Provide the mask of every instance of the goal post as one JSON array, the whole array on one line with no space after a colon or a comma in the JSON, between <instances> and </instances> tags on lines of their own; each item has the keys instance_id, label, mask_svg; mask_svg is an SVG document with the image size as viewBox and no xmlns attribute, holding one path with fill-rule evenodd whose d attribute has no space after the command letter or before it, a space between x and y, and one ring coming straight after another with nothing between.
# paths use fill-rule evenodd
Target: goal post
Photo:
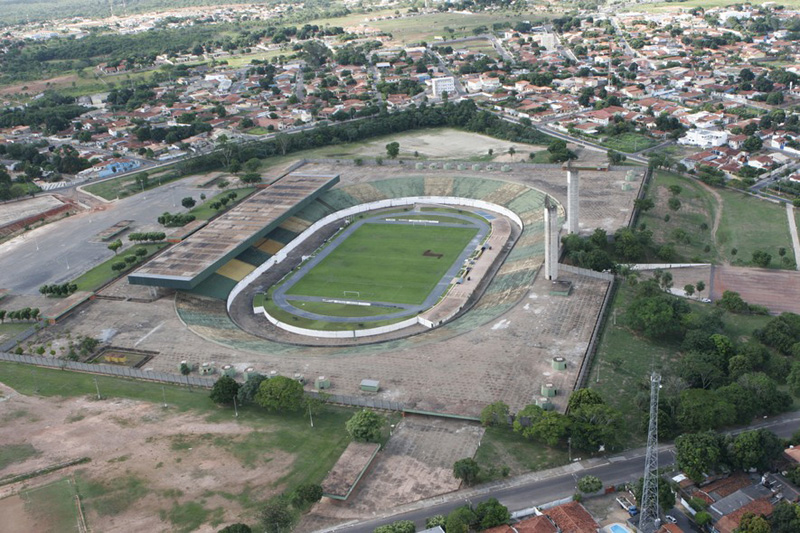
<instances>
[{"instance_id":1,"label":"goal post","mask_svg":"<svg viewBox=\"0 0 800 533\"><path fill-rule=\"evenodd\" d=\"M360 291L347 290L343 290L343 297L347 298L349 296L347 295L355 296L355 298L360 298Z\"/></svg>"}]
</instances>

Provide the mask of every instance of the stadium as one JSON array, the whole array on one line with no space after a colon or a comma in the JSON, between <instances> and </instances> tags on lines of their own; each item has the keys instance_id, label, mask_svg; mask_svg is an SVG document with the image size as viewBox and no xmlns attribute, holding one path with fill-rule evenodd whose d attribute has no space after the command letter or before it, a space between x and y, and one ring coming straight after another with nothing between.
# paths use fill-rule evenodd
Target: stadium
<instances>
[{"instance_id":1,"label":"stadium","mask_svg":"<svg viewBox=\"0 0 800 533\"><path fill-rule=\"evenodd\" d=\"M306 162L275 178L270 185L128 276L130 283L175 289L174 308L185 332L170 361L160 357L158 366L179 364L179 358L232 366L237 370L325 378L332 383L332 394L350 398L367 396L407 410L475 416L486 403L502 400L517 408L537 400L557 408L577 382L610 282L587 272L562 272L571 289L566 295L538 273L544 259L544 197L557 201L559 221L564 221L565 175L559 167L537 168L525 164L509 173L419 169L412 173L401 165L360 167L329 162ZM614 229L627 224L636 192L626 172L602 169L584 176L581 227ZM363 378L380 382L379 392L366 393L359 387Z\"/></svg>"}]
</instances>

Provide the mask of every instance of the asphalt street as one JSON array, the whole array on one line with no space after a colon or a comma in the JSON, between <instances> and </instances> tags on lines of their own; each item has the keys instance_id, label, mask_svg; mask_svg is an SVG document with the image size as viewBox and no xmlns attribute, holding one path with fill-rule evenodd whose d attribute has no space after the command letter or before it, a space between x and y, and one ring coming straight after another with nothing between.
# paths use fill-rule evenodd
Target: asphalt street
<instances>
[{"instance_id":1,"label":"asphalt street","mask_svg":"<svg viewBox=\"0 0 800 533\"><path fill-rule=\"evenodd\" d=\"M190 185L187 180L181 180L127 198L106 204L105 210L83 212L33 230L0 245L0 288L6 288L17 294L38 294L38 287L44 284L61 283L72 280L84 272L115 255L107 247L107 243L96 238L97 234L122 220L133 220L131 227L135 231L155 230L159 228L156 220L164 211L179 212L187 211L180 204L182 198L189 196L199 199L200 189ZM217 190L208 190L207 195L215 194ZM123 239L126 247L130 244Z\"/></svg>"},{"instance_id":2,"label":"asphalt street","mask_svg":"<svg viewBox=\"0 0 800 533\"><path fill-rule=\"evenodd\" d=\"M496 498L512 512L517 511L571 497L576 491L576 485L579 478L589 474L599 477L606 486L635 481L643 475L645 450L641 448L611 457L586 460L545 471L531 473L513 479L501 481L414 503L395 510L395 514L360 522L355 522L324 530L328 532L371 533L378 526L400 520L412 520L421 530L427 517L442 514L446 515L456 508L466 504L474 505L492 497ZM747 429L767 428L783 438L787 438L800 428L800 412L794 412L761 421L746 428L732 432L738 433ZM675 462L673 446L664 445L659 448L659 467L671 465Z\"/></svg>"}]
</instances>

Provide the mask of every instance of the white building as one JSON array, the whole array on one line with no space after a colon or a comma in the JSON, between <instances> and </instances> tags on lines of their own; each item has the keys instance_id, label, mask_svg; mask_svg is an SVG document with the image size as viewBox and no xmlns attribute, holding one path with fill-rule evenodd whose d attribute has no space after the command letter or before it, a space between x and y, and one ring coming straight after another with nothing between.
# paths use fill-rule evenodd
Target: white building
<instances>
[{"instance_id":1,"label":"white building","mask_svg":"<svg viewBox=\"0 0 800 533\"><path fill-rule=\"evenodd\" d=\"M455 94L455 79L451 76L447 77L434 78L431 80L432 88L432 95L436 98L440 98L445 91L449 97Z\"/></svg>"},{"instance_id":2,"label":"white building","mask_svg":"<svg viewBox=\"0 0 800 533\"><path fill-rule=\"evenodd\" d=\"M702 129L690 129L686 135L678 140L679 144L698 146L702 148L709 148L721 146L727 143L728 139L728 133L723 131L717 131Z\"/></svg>"}]
</instances>

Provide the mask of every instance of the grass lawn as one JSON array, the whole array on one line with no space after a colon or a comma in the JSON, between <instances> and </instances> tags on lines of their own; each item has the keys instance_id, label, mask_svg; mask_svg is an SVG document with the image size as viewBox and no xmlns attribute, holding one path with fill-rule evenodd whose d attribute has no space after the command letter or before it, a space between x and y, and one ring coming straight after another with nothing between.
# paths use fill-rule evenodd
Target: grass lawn
<instances>
[{"instance_id":1,"label":"grass lawn","mask_svg":"<svg viewBox=\"0 0 800 533\"><path fill-rule=\"evenodd\" d=\"M654 146L659 142L654 139L637 133L624 133L622 134L606 138L600 143L606 147L620 152L629 153L634 153Z\"/></svg>"},{"instance_id":2,"label":"grass lawn","mask_svg":"<svg viewBox=\"0 0 800 533\"><path fill-rule=\"evenodd\" d=\"M502 472L503 467L508 467L510 476L516 476L527 472L548 469L569 463L567 450L548 447L528 440L509 428L487 427L475 457L482 470L482 483L503 477Z\"/></svg>"},{"instance_id":3,"label":"grass lawn","mask_svg":"<svg viewBox=\"0 0 800 533\"><path fill-rule=\"evenodd\" d=\"M67 477L46 485L25 491L20 495L26 502L25 511L37 520L37 525L44 526L46 531L54 533L70 533L78 531L77 522L78 518L75 497L75 489Z\"/></svg>"},{"instance_id":4,"label":"grass lawn","mask_svg":"<svg viewBox=\"0 0 800 533\"><path fill-rule=\"evenodd\" d=\"M324 315L328 315L346 317L367 317L396 312L397 308L393 308L378 306L365 306L341 304L313 301L293 301L292 305L298 308L306 311Z\"/></svg>"},{"instance_id":5,"label":"grass lawn","mask_svg":"<svg viewBox=\"0 0 800 533\"><path fill-rule=\"evenodd\" d=\"M477 232L476 228L460 228L425 226L373 224L368 223L361 226L331 253L288 290L287 294L340 298L348 296L362 300L410 304L421 304L464 249ZM441 258L423 256L424 252L429 250L436 254L444 254Z\"/></svg>"},{"instance_id":6,"label":"grass lawn","mask_svg":"<svg viewBox=\"0 0 800 533\"><path fill-rule=\"evenodd\" d=\"M11 464L23 462L29 458L37 456L40 452L31 445L26 443L27 444L13 445L6 444L0 447L0 470L4 469Z\"/></svg>"},{"instance_id":7,"label":"grass lawn","mask_svg":"<svg viewBox=\"0 0 800 533\"><path fill-rule=\"evenodd\" d=\"M193 215L199 220L207 220L217 214L229 209L247 197L255 191L257 187L246 187L242 188L225 190L197 205L188 212ZM234 192L238 195L233 203L228 203L222 210L216 210L211 208L211 204L218 199L228 195L230 192Z\"/></svg>"},{"instance_id":8,"label":"grass lawn","mask_svg":"<svg viewBox=\"0 0 800 533\"><path fill-rule=\"evenodd\" d=\"M649 376L653 367L661 372L663 382L677 375L680 356L678 341L668 342L652 341L630 330L625 323L625 311L634 298L634 289L627 283L622 283L619 288L612 303L612 312L606 323L593 363L587 386L600 392L607 403L622 412L626 423L628 435L622 440L632 446L641 444L646 440L642 420L646 413L636 408L636 399L639 394L649 395ZM724 333L732 339L742 340L752 335L753 331L764 326L772 317L753 315L737 315L725 313L722 318L725 328ZM711 312L713 306L696 302L689 302L692 311L703 314Z\"/></svg>"},{"instance_id":9,"label":"grass lawn","mask_svg":"<svg viewBox=\"0 0 800 533\"><path fill-rule=\"evenodd\" d=\"M629 4L621 8L622 11L649 12L666 12L683 10L688 11L695 7L702 7L707 10L712 8L740 4L742 2L735 0L689 0L679 3L651 3ZM800 0L790 0L780 3L788 8L800 6Z\"/></svg>"},{"instance_id":10,"label":"grass lawn","mask_svg":"<svg viewBox=\"0 0 800 533\"><path fill-rule=\"evenodd\" d=\"M0 342L6 339L14 336L28 329L34 325L34 323L28 322L5 322L2 324L0 324Z\"/></svg>"},{"instance_id":11,"label":"grass lawn","mask_svg":"<svg viewBox=\"0 0 800 533\"><path fill-rule=\"evenodd\" d=\"M672 244L679 259L686 261L711 262L718 262L720 258L712 238L712 232L715 213L719 207L715 198L709 191L697 182L669 172L658 171L648 187L647 198L654 200L655 208L641 214L638 221L645 224L648 230L653 231L653 239L656 244ZM677 197L681 203L681 208L677 211L670 210L667 203L672 194L667 188L677 185L683 190ZM669 221L665 221L665 215L669 215Z\"/></svg>"},{"instance_id":12,"label":"grass lawn","mask_svg":"<svg viewBox=\"0 0 800 533\"><path fill-rule=\"evenodd\" d=\"M550 164L551 162L549 157L550 153L546 150L541 150L534 153L534 158L529 158L528 162L532 163L545 164Z\"/></svg>"},{"instance_id":13,"label":"grass lawn","mask_svg":"<svg viewBox=\"0 0 800 533\"><path fill-rule=\"evenodd\" d=\"M247 130L246 133L253 135L265 135L274 132L270 132L268 129L261 127L254 127Z\"/></svg>"},{"instance_id":14,"label":"grass lawn","mask_svg":"<svg viewBox=\"0 0 800 533\"><path fill-rule=\"evenodd\" d=\"M724 202L720 227L717 233L717 241L721 257L735 265L751 265L752 253L757 250L765 251L772 255L771 268L786 268L777 252L782 247L786 249L786 257L790 259L792 268L795 260L785 206L754 198L739 192L724 190L718 191ZM736 255L731 254L734 248L738 250Z\"/></svg>"},{"instance_id":15,"label":"grass lawn","mask_svg":"<svg viewBox=\"0 0 800 533\"><path fill-rule=\"evenodd\" d=\"M136 185L136 177L139 173L109 179L88 185L83 188L88 192L101 197L107 200L114 200L143 192L142 188ZM175 173L168 173L164 171L172 167L163 167L155 174L149 176L149 185L143 191L149 190L183 177Z\"/></svg>"},{"instance_id":16,"label":"grass lawn","mask_svg":"<svg viewBox=\"0 0 800 533\"><path fill-rule=\"evenodd\" d=\"M126 249L117 255L86 272L73 281L78 287L79 291L95 291L109 281L122 274L111 269L113 264L124 260L124 256L135 255L136 250L141 249L147 250L147 255L121 272L124 273L140 265L142 261L167 245L167 243L157 243L153 244L138 244Z\"/></svg>"}]
</instances>

